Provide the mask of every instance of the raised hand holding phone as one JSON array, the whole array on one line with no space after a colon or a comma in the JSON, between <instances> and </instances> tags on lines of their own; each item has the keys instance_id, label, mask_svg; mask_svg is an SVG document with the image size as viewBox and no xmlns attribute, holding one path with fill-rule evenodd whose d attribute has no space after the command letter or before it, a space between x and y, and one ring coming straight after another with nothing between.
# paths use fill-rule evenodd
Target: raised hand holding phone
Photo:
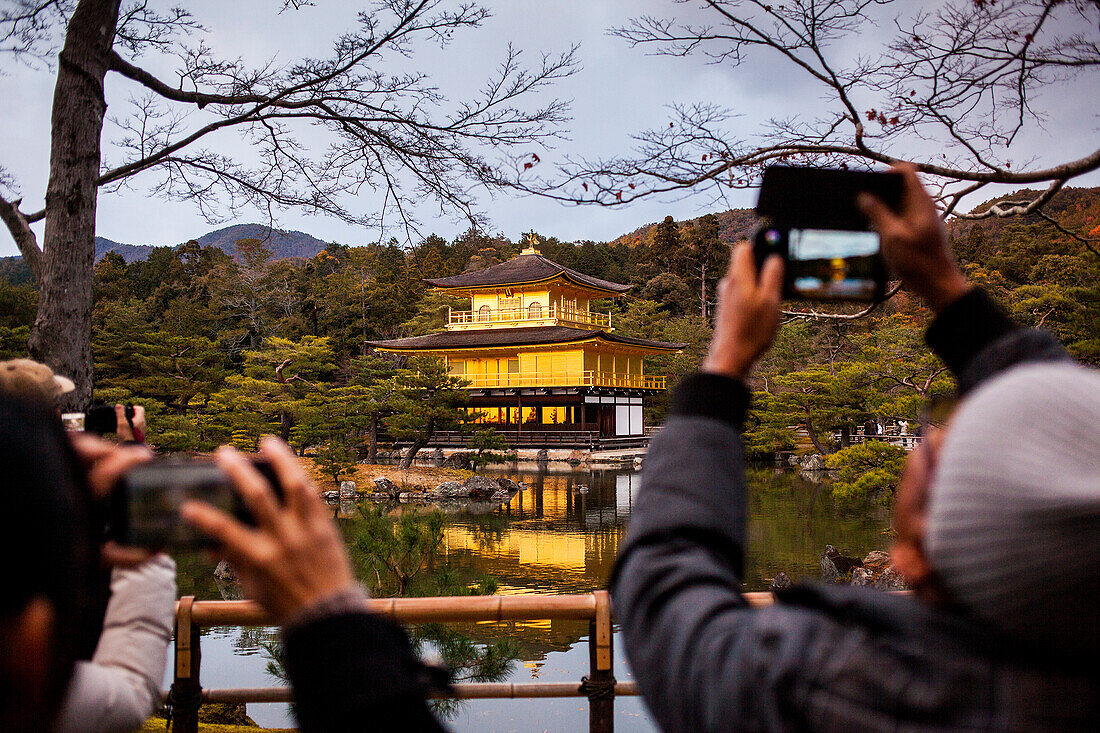
<instances>
[{"instance_id":1,"label":"raised hand holding phone","mask_svg":"<svg viewBox=\"0 0 1100 733\"><path fill-rule=\"evenodd\" d=\"M284 502L278 500L269 483L243 454L226 446L218 451L217 464L230 478L256 523L254 527L247 526L225 512L201 502L188 502L180 509L184 520L217 541L240 576L246 594L260 603L281 624L302 610L330 596L354 589L356 584L350 561L340 533L309 479L286 444L274 438L266 438L261 445L261 455L270 462L284 493Z\"/></svg>"},{"instance_id":2,"label":"raised hand holding phone","mask_svg":"<svg viewBox=\"0 0 1100 733\"><path fill-rule=\"evenodd\" d=\"M718 304L714 333L708 353L702 365L702 371L743 379L757 359L770 347L778 327L779 307L783 285L784 263L779 256L771 256L763 264L758 276L752 244L743 241L732 250L729 270L718 286Z\"/></svg>"},{"instance_id":3,"label":"raised hand holding phone","mask_svg":"<svg viewBox=\"0 0 1100 733\"><path fill-rule=\"evenodd\" d=\"M894 272L901 277L906 287L924 299L932 310L938 312L971 288L969 284L959 268L949 247L945 228L939 212L917 177L915 168L909 164L894 165L894 172L901 176L904 187L900 205L894 210L873 193L862 192L856 202L881 238L884 258Z\"/></svg>"}]
</instances>

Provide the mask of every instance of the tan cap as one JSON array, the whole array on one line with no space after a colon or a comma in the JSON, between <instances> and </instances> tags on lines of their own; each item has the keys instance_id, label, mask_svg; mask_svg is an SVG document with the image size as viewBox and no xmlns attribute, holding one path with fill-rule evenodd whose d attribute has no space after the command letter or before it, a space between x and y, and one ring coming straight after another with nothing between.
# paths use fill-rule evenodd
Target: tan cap
<instances>
[{"instance_id":1,"label":"tan cap","mask_svg":"<svg viewBox=\"0 0 1100 733\"><path fill-rule=\"evenodd\" d=\"M0 362L0 395L17 398L47 401L52 402L57 396L75 390L75 384L71 379L53 373L52 369L46 365L29 359L14 359Z\"/></svg>"}]
</instances>

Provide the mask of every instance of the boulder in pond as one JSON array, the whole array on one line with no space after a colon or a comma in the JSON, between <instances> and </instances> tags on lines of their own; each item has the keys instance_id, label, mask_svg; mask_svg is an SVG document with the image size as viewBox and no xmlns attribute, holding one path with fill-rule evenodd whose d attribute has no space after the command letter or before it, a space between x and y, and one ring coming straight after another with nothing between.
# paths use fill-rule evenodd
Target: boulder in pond
<instances>
[{"instance_id":1,"label":"boulder in pond","mask_svg":"<svg viewBox=\"0 0 1100 733\"><path fill-rule=\"evenodd\" d=\"M382 493L394 498L396 498L400 493L400 489L389 479L385 477L376 477L373 481L376 493Z\"/></svg>"},{"instance_id":2,"label":"boulder in pond","mask_svg":"<svg viewBox=\"0 0 1100 733\"><path fill-rule=\"evenodd\" d=\"M545 462L549 461L549 454L547 449L540 449L536 454L535 460L538 462Z\"/></svg>"},{"instance_id":3,"label":"boulder in pond","mask_svg":"<svg viewBox=\"0 0 1100 733\"><path fill-rule=\"evenodd\" d=\"M213 574L215 578L223 582L230 583L237 583L239 580L234 568L228 561L223 559L218 564L215 569Z\"/></svg>"},{"instance_id":4,"label":"boulder in pond","mask_svg":"<svg viewBox=\"0 0 1100 733\"><path fill-rule=\"evenodd\" d=\"M453 468L464 469L469 467L469 453L456 452L447 457L443 462L441 466L448 468Z\"/></svg>"},{"instance_id":5,"label":"boulder in pond","mask_svg":"<svg viewBox=\"0 0 1100 733\"><path fill-rule=\"evenodd\" d=\"M851 570L851 585L856 586L870 586L874 579L873 572L865 567L857 567Z\"/></svg>"},{"instance_id":6,"label":"boulder in pond","mask_svg":"<svg viewBox=\"0 0 1100 733\"><path fill-rule=\"evenodd\" d=\"M863 559L862 566L875 573L879 573L885 569L890 565L891 559L889 553L881 550L873 550Z\"/></svg>"},{"instance_id":7,"label":"boulder in pond","mask_svg":"<svg viewBox=\"0 0 1100 733\"><path fill-rule=\"evenodd\" d=\"M590 454L579 449L574 449L567 458L568 463L571 465L579 465L589 460Z\"/></svg>"},{"instance_id":8,"label":"boulder in pond","mask_svg":"<svg viewBox=\"0 0 1100 733\"><path fill-rule=\"evenodd\" d=\"M486 499L493 495L496 491L500 490L500 485L493 478L477 475L467 478L463 485L469 492L469 497L475 499Z\"/></svg>"},{"instance_id":9,"label":"boulder in pond","mask_svg":"<svg viewBox=\"0 0 1100 733\"><path fill-rule=\"evenodd\" d=\"M883 570L881 574L874 580L872 587L883 590L907 590L909 586L893 566L889 566Z\"/></svg>"},{"instance_id":10,"label":"boulder in pond","mask_svg":"<svg viewBox=\"0 0 1100 733\"><path fill-rule=\"evenodd\" d=\"M497 502L508 502L512 498L513 494L502 488L496 491L489 497L490 501Z\"/></svg>"},{"instance_id":11,"label":"boulder in pond","mask_svg":"<svg viewBox=\"0 0 1100 733\"><path fill-rule=\"evenodd\" d=\"M823 578L829 582L839 582L850 573L853 568L862 566L862 559L845 556L832 545L826 545L820 557L820 561Z\"/></svg>"},{"instance_id":12,"label":"boulder in pond","mask_svg":"<svg viewBox=\"0 0 1100 733\"><path fill-rule=\"evenodd\" d=\"M339 487L339 498L343 500L346 499L354 499L356 495L356 483L353 481L341 481Z\"/></svg>"},{"instance_id":13,"label":"boulder in pond","mask_svg":"<svg viewBox=\"0 0 1100 733\"><path fill-rule=\"evenodd\" d=\"M328 490L330 491L325 491L320 494L321 498L329 505L335 505L339 503L340 499L340 492L336 490Z\"/></svg>"},{"instance_id":14,"label":"boulder in pond","mask_svg":"<svg viewBox=\"0 0 1100 733\"><path fill-rule=\"evenodd\" d=\"M803 471L821 471L826 469L825 461L822 455L818 454L813 454L803 458L800 465Z\"/></svg>"},{"instance_id":15,"label":"boulder in pond","mask_svg":"<svg viewBox=\"0 0 1100 733\"><path fill-rule=\"evenodd\" d=\"M501 488L511 494L514 494L518 492L522 489L521 485L509 478L496 479Z\"/></svg>"},{"instance_id":16,"label":"boulder in pond","mask_svg":"<svg viewBox=\"0 0 1100 733\"><path fill-rule=\"evenodd\" d=\"M445 457L441 448L437 447L432 451L431 458L432 460L443 461Z\"/></svg>"},{"instance_id":17,"label":"boulder in pond","mask_svg":"<svg viewBox=\"0 0 1100 733\"><path fill-rule=\"evenodd\" d=\"M447 499L464 498L469 496L469 489L459 482L451 480L443 482L437 486L427 494L427 498L434 499Z\"/></svg>"},{"instance_id":18,"label":"boulder in pond","mask_svg":"<svg viewBox=\"0 0 1100 733\"><path fill-rule=\"evenodd\" d=\"M792 587L792 582L785 572L779 571L774 577L769 584L770 588L773 592L777 590L783 590Z\"/></svg>"}]
</instances>

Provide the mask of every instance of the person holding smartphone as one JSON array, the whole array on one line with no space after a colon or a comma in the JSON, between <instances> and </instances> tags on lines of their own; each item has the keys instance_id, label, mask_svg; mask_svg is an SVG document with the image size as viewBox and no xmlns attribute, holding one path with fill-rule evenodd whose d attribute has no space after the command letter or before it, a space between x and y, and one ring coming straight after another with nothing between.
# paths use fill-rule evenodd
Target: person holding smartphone
<instances>
[{"instance_id":1,"label":"person holding smartphone","mask_svg":"<svg viewBox=\"0 0 1100 733\"><path fill-rule=\"evenodd\" d=\"M872 196L860 195L859 205L880 236L885 261L936 314L925 339L957 377L962 401L944 430L925 433L923 446L910 455L896 498L894 562L914 591L896 595L854 586L801 585L777 594L774 606L750 609L741 592L747 506L740 427L750 399L744 379L775 337L783 280L783 262L774 256L757 269L750 244L736 246L728 274L721 284L714 336L701 371L684 379L673 396L671 416L649 449L628 532L611 580L615 616L622 625L626 652L649 708L664 731L805 730L881 731L1002 730L1094 730L1100 720L1100 590L1093 581L1100 573L1100 372L1076 365L1049 333L1019 327L984 293L968 283L949 252L943 222L912 167L897 166L905 182L900 205L892 208Z\"/></svg>"},{"instance_id":2,"label":"person holding smartphone","mask_svg":"<svg viewBox=\"0 0 1100 733\"><path fill-rule=\"evenodd\" d=\"M174 607L177 595L175 563L169 556L88 536L89 554L94 561L82 576L84 611L76 621L80 628L75 649L78 656L55 729L60 733L112 733L136 730L160 705L160 692L174 620ZM120 404L102 410L121 445L79 430L66 433L73 454L85 474L72 485L73 499L90 517L127 470L152 458L152 452L142 445L146 426L144 408L138 404L129 410ZM46 365L25 358L0 362L0 398L38 406L57 423L56 397L76 388L72 381L55 373ZM37 462L47 463L47 452Z\"/></svg>"}]
</instances>

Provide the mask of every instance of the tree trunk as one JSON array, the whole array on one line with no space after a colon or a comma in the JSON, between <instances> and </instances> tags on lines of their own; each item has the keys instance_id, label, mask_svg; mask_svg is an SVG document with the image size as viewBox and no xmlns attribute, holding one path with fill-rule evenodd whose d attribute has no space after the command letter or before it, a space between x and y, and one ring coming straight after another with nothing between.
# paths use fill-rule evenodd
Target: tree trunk
<instances>
[{"instance_id":1,"label":"tree trunk","mask_svg":"<svg viewBox=\"0 0 1100 733\"><path fill-rule=\"evenodd\" d=\"M280 429L280 438L285 442L289 442L291 425L291 418L288 412L284 411L279 411Z\"/></svg>"},{"instance_id":2,"label":"tree trunk","mask_svg":"<svg viewBox=\"0 0 1100 733\"><path fill-rule=\"evenodd\" d=\"M707 302L706 298L707 294L706 269L706 265L703 263L701 270L701 298L700 302L701 308L701 316L705 322L706 321L707 315Z\"/></svg>"},{"instance_id":3,"label":"tree trunk","mask_svg":"<svg viewBox=\"0 0 1100 733\"><path fill-rule=\"evenodd\" d=\"M808 413L807 412L806 423L807 435L820 455L824 456L830 452L824 447L819 438Z\"/></svg>"},{"instance_id":4,"label":"tree trunk","mask_svg":"<svg viewBox=\"0 0 1100 733\"><path fill-rule=\"evenodd\" d=\"M419 451L427 445L431 437L431 432L425 437L420 437L415 440L410 447L402 461L400 467L403 471L409 469L412 465L416 455Z\"/></svg>"},{"instance_id":5,"label":"tree trunk","mask_svg":"<svg viewBox=\"0 0 1100 733\"><path fill-rule=\"evenodd\" d=\"M106 107L103 85L119 15L120 0L80 0L69 22L59 61L52 109L50 172L46 195L42 269L37 314L29 345L32 356L74 381L77 390L62 398L61 409L83 408L91 399L92 381L91 324L97 185L101 162L101 134Z\"/></svg>"},{"instance_id":6,"label":"tree trunk","mask_svg":"<svg viewBox=\"0 0 1100 733\"><path fill-rule=\"evenodd\" d=\"M374 465L377 461L378 431L378 427L380 419L380 414L376 412L371 413L369 435L369 444L367 458L367 462Z\"/></svg>"},{"instance_id":7,"label":"tree trunk","mask_svg":"<svg viewBox=\"0 0 1100 733\"><path fill-rule=\"evenodd\" d=\"M405 470L411 467L417 453L429 443L435 431L435 423L434 418L429 418L424 430L413 442L402 462L400 468Z\"/></svg>"}]
</instances>

